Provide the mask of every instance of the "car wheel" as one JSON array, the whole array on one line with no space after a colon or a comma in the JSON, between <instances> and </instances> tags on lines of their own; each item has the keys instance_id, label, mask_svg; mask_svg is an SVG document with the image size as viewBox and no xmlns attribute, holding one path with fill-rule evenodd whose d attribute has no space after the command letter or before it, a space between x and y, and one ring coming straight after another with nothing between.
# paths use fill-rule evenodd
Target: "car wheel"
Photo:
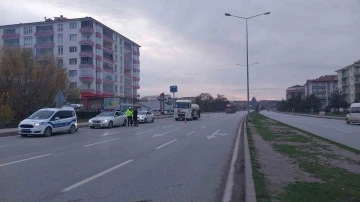
<instances>
[{"instance_id":1,"label":"car wheel","mask_svg":"<svg viewBox=\"0 0 360 202\"><path fill-rule=\"evenodd\" d=\"M151 122L154 123L154 117L153 117Z\"/></svg>"},{"instance_id":2,"label":"car wheel","mask_svg":"<svg viewBox=\"0 0 360 202\"><path fill-rule=\"evenodd\" d=\"M112 128L113 127L113 123L114 122L110 121L108 127L108 128Z\"/></svg>"},{"instance_id":3,"label":"car wheel","mask_svg":"<svg viewBox=\"0 0 360 202\"><path fill-rule=\"evenodd\" d=\"M350 122L347 118L346 120L346 123L349 124L350 124Z\"/></svg>"},{"instance_id":4,"label":"car wheel","mask_svg":"<svg viewBox=\"0 0 360 202\"><path fill-rule=\"evenodd\" d=\"M44 136L47 137L51 136L52 132L52 131L51 127L47 127L44 132Z\"/></svg>"},{"instance_id":5,"label":"car wheel","mask_svg":"<svg viewBox=\"0 0 360 202\"><path fill-rule=\"evenodd\" d=\"M178 121L178 118L175 118L175 121Z\"/></svg>"},{"instance_id":6,"label":"car wheel","mask_svg":"<svg viewBox=\"0 0 360 202\"><path fill-rule=\"evenodd\" d=\"M94 127L95 126L91 126L89 127L93 129Z\"/></svg>"},{"instance_id":7,"label":"car wheel","mask_svg":"<svg viewBox=\"0 0 360 202\"><path fill-rule=\"evenodd\" d=\"M70 134L75 133L77 130L76 126L73 124L72 126L71 124L70 130L67 132Z\"/></svg>"},{"instance_id":8,"label":"car wheel","mask_svg":"<svg viewBox=\"0 0 360 202\"><path fill-rule=\"evenodd\" d=\"M122 125L122 126L126 126L127 124L127 120L125 119Z\"/></svg>"}]
</instances>

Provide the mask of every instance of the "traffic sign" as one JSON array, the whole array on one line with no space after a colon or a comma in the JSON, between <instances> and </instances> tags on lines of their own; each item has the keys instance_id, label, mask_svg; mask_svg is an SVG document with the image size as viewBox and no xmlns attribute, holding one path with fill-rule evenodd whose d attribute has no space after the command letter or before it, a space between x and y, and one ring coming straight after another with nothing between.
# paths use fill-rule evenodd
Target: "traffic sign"
<instances>
[{"instance_id":1,"label":"traffic sign","mask_svg":"<svg viewBox=\"0 0 360 202\"><path fill-rule=\"evenodd\" d=\"M171 86L170 87L170 91L171 93L175 93L178 92L178 87L175 85Z\"/></svg>"}]
</instances>

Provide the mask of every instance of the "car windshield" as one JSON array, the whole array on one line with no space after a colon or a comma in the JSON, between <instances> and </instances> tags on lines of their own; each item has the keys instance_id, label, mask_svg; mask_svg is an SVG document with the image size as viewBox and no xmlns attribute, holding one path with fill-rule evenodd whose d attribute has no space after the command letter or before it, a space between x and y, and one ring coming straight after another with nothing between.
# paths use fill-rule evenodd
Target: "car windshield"
<instances>
[{"instance_id":1,"label":"car windshield","mask_svg":"<svg viewBox=\"0 0 360 202\"><path fill-rule=\"evenodd\" d=\"M183 108L188 109L189 107L189 103L187 102L176 102L175 108Z\"/></svg>"},{"instance_id":2,"label":"car windshield","mask_svg":"<svg viewBox=\"0 0 360 202\"><path fill-rule=\"evenodd\" d=\"M141 111L137 113L139 114L137 115L146 115L147 112Z\"/></svg>"},{"instance_id":3,"label":"car windshield","mask_svg":"<svg viewBox=\"0 0 360 202\"><path fill-rule=\"evenodd\" d=\"M351 113L360 113L360 107L354 107L352 108L351 109Z\"/></svg>"},{"instance_id":4,"label":"car windshield","mask_svg":"<svg viewBox=\"0 0 360 202\"><path fill-rule=\"evenodd\" d=\"M112 116L115 114L112 112L103 112L98 115L100 116Z\"/></svg>"},{"instance_id":5,"label":"car windshield","mask_svg":"<svg viewBox=\"0 0 360 202\"><path fill-rule=\"evenodd\" d=\"M48 110L42 110L38 111L33 114L29 117L27 118L30 119L49 119L54 113L54 111Z\"/></svg>"}]
</instances>

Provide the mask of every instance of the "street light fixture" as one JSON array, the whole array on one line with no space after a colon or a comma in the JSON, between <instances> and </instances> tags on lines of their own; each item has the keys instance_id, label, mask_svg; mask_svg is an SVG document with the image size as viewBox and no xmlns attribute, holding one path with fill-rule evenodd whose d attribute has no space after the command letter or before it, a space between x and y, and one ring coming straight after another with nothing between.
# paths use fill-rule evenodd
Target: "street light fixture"
<instances>
[{"instance_id":1,"label":"street light fixture","mask_svg":"<svg viewBox=\"0 0 360 202\"><path fill-rule=\"evenodd\" d=\"M259 64L259 62L255 62L257 63L249 64L249 66L251 66L257 64ZM241 66L245 66L247 65L239 64L235 64Z\"/></svg>"},{"instance_id":2,"label":"street light fixture","mask_svg":"<svg viewBox=\"0 0 360 202\"><path fill-rule=\"evenodd\" d=\"M245 20L246 22L246 49L247 65L247 93L248 111L248 118L249 122L251 120L250 115L250 109L249 92L249 72L248 55L248 19L254 18L263 15L269 15L270 13L271 12L267 12L260 14L249 17L244 17L232 15L229 13L225 13L225 16L228 16L240 18Z\"/></svg>"}]
</instances>

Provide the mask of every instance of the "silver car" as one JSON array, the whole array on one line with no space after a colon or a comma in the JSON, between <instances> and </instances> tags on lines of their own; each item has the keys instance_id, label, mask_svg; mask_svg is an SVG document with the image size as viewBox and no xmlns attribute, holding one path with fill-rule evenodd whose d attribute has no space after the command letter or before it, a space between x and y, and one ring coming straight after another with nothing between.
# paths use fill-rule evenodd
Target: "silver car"
<instances>
[{"instance_id":1,"label":"silver car","mask_svg":"<svg viewBox=\"0 0 360 202\"><path fill-rule=\"evenodd\" d=\"M126 126L128 121L126 116L123 112L116 110L114 111L106 111L102 112L98 115L95 117L90 119L89 122L89 127L92 128L99 128L106 127L111 128L114 126Z\"/></svg>"},{"instance_id":2,"label":"silver car","mask_svg":"<svg viewBox=\"0 0 360 202\"><path fill-rule=\"evenodd\" d=\"M154 122L155 117L153 113L148 111L139 111L137 117L139 123L145 123Z\"/></svg>"}]
</instances>

